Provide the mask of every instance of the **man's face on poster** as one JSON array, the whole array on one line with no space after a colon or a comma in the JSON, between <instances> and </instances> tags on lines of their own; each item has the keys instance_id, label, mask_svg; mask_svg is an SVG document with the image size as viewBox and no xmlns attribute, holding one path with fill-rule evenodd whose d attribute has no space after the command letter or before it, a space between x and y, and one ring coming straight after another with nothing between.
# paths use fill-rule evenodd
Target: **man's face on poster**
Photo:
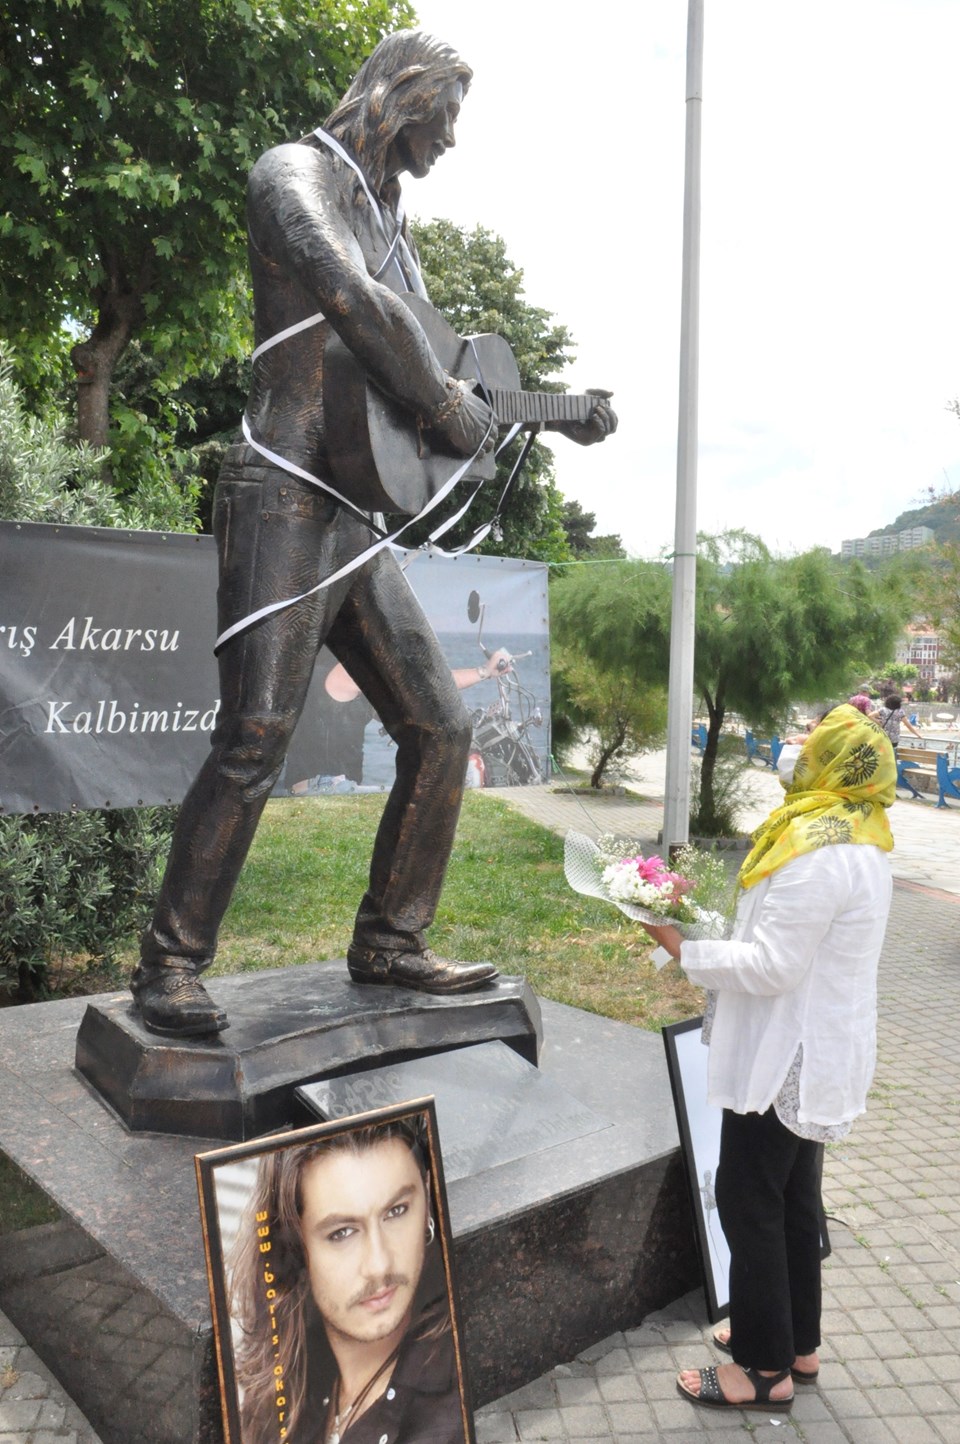
<instances>
[{"instance_id":1,"label":"man's face on poster","mask_svg":"<svg viewBox=\"0 0 960 1444\"><path fill-rule=\"evenodd\" d=\"M302 1231L312 1294L332 1343L335 1335L357 1342L374 1342L406 1330L424 1261L427 1221L425 1182L409 1146L401 1139L388 1139L358 1154L340 1150L319 1156L306 1166L301 1179Z\"/></svg>"}]
</instances>

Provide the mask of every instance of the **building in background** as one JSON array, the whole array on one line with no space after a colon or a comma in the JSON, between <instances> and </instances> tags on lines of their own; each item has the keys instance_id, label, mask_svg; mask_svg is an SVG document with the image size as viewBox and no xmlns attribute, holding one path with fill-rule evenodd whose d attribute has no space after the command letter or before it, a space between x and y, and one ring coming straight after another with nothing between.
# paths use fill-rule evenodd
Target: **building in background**
<instances>
[{"instance_id":1,"label":"building in background","mask_svg":"<svg viewBox=\"0 0 960 1444\"><path fill-rule=\"evenodd\" d=\"M952 674L950 668L941 660L945 646L945 640L938 631L921 619L908 625L897 644L895 659L898 663L914 665L917 669L916 686L935 690Z\"/></svg>"},{"instance_id":2,"label":"building in background","mask_svg":"<svg viewBox=\"0 0 960 1444\"><path fill-rule=\"evenodd\" d=\"M897 532L845 540L841 543L841 558L862 557L884 557L902 551L911 550L931 544L935 539L935 531L929 527L920 525Z\"/></svg>"}]
</instances>

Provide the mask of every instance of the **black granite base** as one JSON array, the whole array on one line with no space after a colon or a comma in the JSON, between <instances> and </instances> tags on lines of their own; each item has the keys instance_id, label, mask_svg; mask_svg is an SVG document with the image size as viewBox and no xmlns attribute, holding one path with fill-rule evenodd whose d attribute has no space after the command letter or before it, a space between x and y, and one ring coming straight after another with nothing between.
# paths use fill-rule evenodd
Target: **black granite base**
<instances>
[{"instance_id":1,"label":"black granite base","mask_svg":"<svg viewBox=\"0 0 960 1444\"><path fill-rule=\"evenodd\" d=\"M538 1000L522 977L502 977L493 985L465 994L440 997L398 988L353 983L343 961L282 968L211 980L208 990L230 1019L230 1027L217 1035L176 1040L158 1037L145 1029L129 993L102 995L88 1004L77 1037L76 1066L131 1130L207 1136L232 1141L252 1139L290 1123L292 1084L335 1077L353 1070L492 1040L504 1041L530 1063L537 1063L542 1033Z\"/></svg>"},{"instance_id":2,"label":"black granite base","mask_svg":"<svg viewBox=\"0 0 960 1444\"><path fill-rule=\"evenodd\" d=\"M0 1305L62 1382L107 1444L219 1444L222 1439L211 1327L192 1155L224 1140L130 1133L72 1068L84 1000L5 1010L0 1016L0 1146L64 1212L64 1222L0 1239ZM607 1126L448 1184L473 1397L477 1405L501 1396L619 1328L627 1327L697 1284L696 1251L660 1037L552 1003L543 1003L543 1070Z\"/></svg>"}]
</instances>

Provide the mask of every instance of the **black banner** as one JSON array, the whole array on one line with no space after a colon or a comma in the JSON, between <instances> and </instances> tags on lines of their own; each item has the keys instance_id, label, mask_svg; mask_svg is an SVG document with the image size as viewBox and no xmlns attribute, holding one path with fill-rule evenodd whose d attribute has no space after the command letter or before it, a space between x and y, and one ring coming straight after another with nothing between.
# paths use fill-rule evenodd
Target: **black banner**
<instances>
[{"instance_id":1,"label":"black banner","mask_svg":"<svg viewBox=\"0 0 960 1444\"><path fill-rule=\"evenodd\" d=\"M0 811L17 813L179 802L203 760L219 709L215 640L216 553L212 538L206 537L0 522ZM548 748L549 670L545 565L504 559L415 553L406 571L476 716L476 743L471 779L485 785L534 781L520 754L544 776ZM336 676L333 657L324 650L276 792L301 794L384 789L393 781L392 745L363 696L350 697L349 679ZM485 664L481 642L491 653L501 648L519 660L499 681L474 679L476 664Z\"/></svg>"}]
</instances>

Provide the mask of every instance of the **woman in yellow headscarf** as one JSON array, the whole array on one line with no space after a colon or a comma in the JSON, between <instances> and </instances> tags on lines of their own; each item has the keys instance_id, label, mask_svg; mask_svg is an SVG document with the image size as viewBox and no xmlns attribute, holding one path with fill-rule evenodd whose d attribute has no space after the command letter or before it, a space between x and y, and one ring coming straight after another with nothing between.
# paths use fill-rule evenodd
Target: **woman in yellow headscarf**
<instances>
[{"instance_id":1,"label":"woman in yellow headscarf","mask_svg":"<svg viewBox=\"0 0 960 1444\"><path fill-rule=\"evenodd\" d=\"M715 1407L789 1409L795 1384L816 1380L820 1339L820 1144L844 1135L865 1105L876 1057L876 976L893 886L887 857L893 842L886 811L895 799L896 763L891 745L880 727L847 704L828 712L803 743L782 803L757 830L738 879L742 890L731 940L687 942L671 927L647 929L678 959L691 980L710 991L703 1038L709 1042L708 1099L724 1109L715 1199L730 1252L730 1330L713 1338L736 1362L679 1374L678 1389L696 1403Z\"/></svg>"}]
</instances>

